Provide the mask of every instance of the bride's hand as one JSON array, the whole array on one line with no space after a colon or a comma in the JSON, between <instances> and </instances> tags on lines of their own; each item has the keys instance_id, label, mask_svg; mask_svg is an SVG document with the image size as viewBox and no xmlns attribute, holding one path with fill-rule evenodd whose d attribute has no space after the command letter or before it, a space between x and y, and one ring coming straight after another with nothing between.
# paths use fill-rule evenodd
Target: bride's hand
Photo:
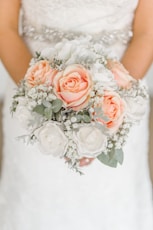
<instances>
[{"instance_id":1,"label":"bride's hand","mask_svg":"<svg viewBox=\"0 0 153 230\"><path fill-rule=\"evenodd\" d=\"M89 165L90 165L95 158L90 158L84 157L80 159L79 162L79 166L82 167ZM65 157L65 160L68 161L69 161L69 158Z\"/></svg>"},{"instance_id":2,"label":"bride's hand","mask_svg":"<svg viewBox=\"0 0 153 230\"><path fill-rule=\"evenodd\" d=\"M80 159L79 164L80 167L86 166L90 164L91 164L94 159L95 158L90 158L84 157Z\"/></svg>"}]
</instances>

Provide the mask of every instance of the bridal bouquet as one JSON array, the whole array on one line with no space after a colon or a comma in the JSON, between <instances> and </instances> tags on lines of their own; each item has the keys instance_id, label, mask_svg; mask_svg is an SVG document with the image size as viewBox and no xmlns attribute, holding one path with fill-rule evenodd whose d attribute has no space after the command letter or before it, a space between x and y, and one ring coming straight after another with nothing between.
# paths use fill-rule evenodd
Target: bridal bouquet
<instances>
[{"instance_id":1,"label":"bridal bouquet","mask_svg":"<svg viewBox=\"0 0 153 230\"><path fill-rule=\"evenodd\" d=\"M23 136L26 143L38 142L41 152L65 159L73 169L79 170L79 160L84 157L93 158L97 158L103 163L112 167L116 167L118 163L122 164L123 160L123 146L127 139L130 128L141 119L145 111L145 106L147 98L147 92L145 87L141 81L137 81L129 75L128 71L124 68L120 62L112 60L108 60L104 53L103 48L100 44L94 44L90 41L85 39L77 39L72 41L64 40L53 47L45 49L40 53L36 53L36 55L31 61L30 66L24 78L19 85L13 98L11 109L19 121L27 130L28 134Z\"/></svg>"}]
</instances>

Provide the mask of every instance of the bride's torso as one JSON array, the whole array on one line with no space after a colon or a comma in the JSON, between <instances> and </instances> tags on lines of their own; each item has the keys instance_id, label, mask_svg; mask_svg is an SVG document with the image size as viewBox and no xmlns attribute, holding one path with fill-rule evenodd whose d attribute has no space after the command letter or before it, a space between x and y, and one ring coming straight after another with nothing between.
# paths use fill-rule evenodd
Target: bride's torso
<instances>
[{"instance_id":1,"label":"bride's torso","mask_svg":"<svg viewBox=\"0 0 153 230\"><path fill-rule=\"evenodd\" d=\"M130 32L134 15L134 13L138 3L138 0L93 0L26 0L22 0L22 23L23 35L28 44L33 51L37 48L42 47L47 44L56 42L60 41L64 37L68 37L66 38L72 39L76 36L81 35L91 35L99 41L104 43L104 46L114 46L118 43L122 51L123 51L126 46L127 41L131 38L131 32ZM121 55L121 51L116 51L120 53L119 56Z\"/></svg>"},{"instance_id":2,"label":"bride's torso","mask_svg":"<svg viewBox=\"0 0 153 230\"><path fill-rule=\"evenodd\" d=\"M25 15L25 19L28 23L37 27L44 25L50 27L67 30L78 30L84 32L98 32L104 29L109 29L107 30L116 29L120 29L126 26L130 25L133 18L133 14L136 6L139 0L105 0L68 0L62 1L64 0L22 0L22 7Z\"/></svg>"}]
</instances>

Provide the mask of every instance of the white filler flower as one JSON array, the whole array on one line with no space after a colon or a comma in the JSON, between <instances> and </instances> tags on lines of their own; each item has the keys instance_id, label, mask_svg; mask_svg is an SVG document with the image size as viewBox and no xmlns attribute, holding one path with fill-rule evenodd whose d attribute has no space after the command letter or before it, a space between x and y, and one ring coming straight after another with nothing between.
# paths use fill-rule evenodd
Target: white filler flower
<instances>
[{"instance_id":1,"label":"white filler flower","mask_svg":"<svg viewBox=\"0 0 153 230\"><path fill-rule=\"evenodd\" d=\"M23 97L18 97L18 105L16 109L16 113L15 111L14 116L17 120L18 119L19 122L24 129L29 129L29 123L32 118L33 120L33 117L30 110L29 111L28 106L27 99L26 99Z\"/></svg>"},{"instance_id":2,"label":"white filler flower","mask_svg":"<svg viewBox=\"0 0 153 230\"><path fill-rule=\"evenodd\" d=\"M86 125L88 126L84 126L80 127L78 131L76 132L74 132L74 139L76 142L78 149L78 153L80 157L94 157L98 156L101 152L102 151L104 150L107 138L106 137L102 132L101 130L96 127L95 127L92 125Z\"/></svg>"},{"instance_id":3,"label":"white filler flower","mask_svg":"<svg viewBox=\"0 0 153 230\"><path fill-rule=\"evenodd\" d=\"M52 122L49 122L45 124L40 128L35 131L35 136L37 137L39 144L39 145L41 152L46 153L44 154L49 154L56 157L59 156L57 157L63 156L63 155L65 152L67 146L68 140L58 125Z\"/></svg>"}]
</instances>

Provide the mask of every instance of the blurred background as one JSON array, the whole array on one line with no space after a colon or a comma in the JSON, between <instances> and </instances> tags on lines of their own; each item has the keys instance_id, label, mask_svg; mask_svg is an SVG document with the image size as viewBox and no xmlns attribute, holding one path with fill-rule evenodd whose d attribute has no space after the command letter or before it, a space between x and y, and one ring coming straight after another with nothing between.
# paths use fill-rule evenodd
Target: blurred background
<instances>
[{"instance_id":1,"label":"blurred background","mask_svg":"<svg viewBox=\"0 0 153 230\"><path fill-rule=\"evenodd\" d=\"M147 76L148 86L149 84L150 100L150 111L149 128L150 132L149 145L149 154L148 158L150 167L150 173L152 181L153 184L153 65L148 72ZM1 63L0 64L0 77L1 81L0 90L0 167L2 163L2 148L3 144L2 127L2 115L3 97L4 96L6 89L6 87L8 76L7 72L6 72Z\"/></svg>"}]
</instances>

